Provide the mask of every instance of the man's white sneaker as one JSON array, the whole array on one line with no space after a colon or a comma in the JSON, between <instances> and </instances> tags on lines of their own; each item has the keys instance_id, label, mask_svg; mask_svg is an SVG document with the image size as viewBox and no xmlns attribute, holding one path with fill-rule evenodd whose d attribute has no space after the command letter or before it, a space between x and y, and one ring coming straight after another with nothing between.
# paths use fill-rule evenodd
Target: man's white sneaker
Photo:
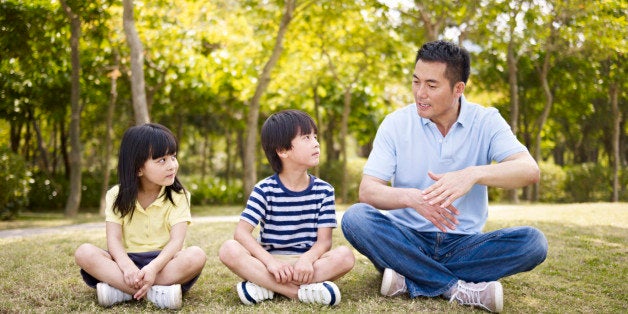
<instances>
[{"instance_id":1,"label":"man's white sneaker","mask_svg":"<svg viewBox=\"0 0 628 314\"><path fill-rule=\"evenodd\" d=\"M338 304L341 300L341 296L340 292L338 288L333 282L329 281L323 281L325 282L301 285L298 291L298 298L301 302L308 303L315 303L334 306Z\"/></svg>"},{"instance_id":2,"label":"man's white sneaker","mask_svg":"<svg viewBox=\"0 0 628 314\"><path fill-rule=\"evenodd\" d=\"M130 301L132 298L132 296L116 288L112 287L105 282L98 283L96 288L97 292L98 303L102 306L109 307L117 303L120 303L126 301Z\"/></svg>"},{"instance_id":3,"label":"man's white sneaker","mask_svg":"<svg viewBox=\"0 0 628 314\"><path fill-rule=\"evenodd\" d=\"M382 295L390 297L398 295L407 292L407 288L405 280L405 277L397 273L393 270L389 268L386 268L383 274L381 287L380 292Z\"/></svg>"},{"instance_id":4,"label":"man's white sneaker","mask_svg":"<svg viewBox=\"0 0 628 314\"><path fill-rule=\"evenodd\" d=\"M451 289L452 293L450 298L450 302L457 301L461 304L479 307L492 312L501 312L503 309L503 289L501 284L497 281L474 283L467 282L461 280Z\"/></svg>"},{"instance_id":5,"label":"man's white sneaker","mask_svg":"<svg viewBox=\"0 0 628 314\"><path fill-rule=\"evenodd\" d=\"M162 309L166 308L174 310L180 309L182 306L182 290L180 284L176 284L174 285L165 286L159 285L153 285L149 290L146 296L146 298L156 306Z\"/></svg>"},{"instance_id":6,"label":"man's white sneaker","mask_svg":"<svg viewBox=\"0 0 628 314\"><path fill-rule=\"evenodd\" d=\"M260 286L248 281L244 281L237 284L236 286L240 299L244 304L249 305L256 304L260 302L274 297L274 292L270 290Z\"/></svg>"}]
</instances>

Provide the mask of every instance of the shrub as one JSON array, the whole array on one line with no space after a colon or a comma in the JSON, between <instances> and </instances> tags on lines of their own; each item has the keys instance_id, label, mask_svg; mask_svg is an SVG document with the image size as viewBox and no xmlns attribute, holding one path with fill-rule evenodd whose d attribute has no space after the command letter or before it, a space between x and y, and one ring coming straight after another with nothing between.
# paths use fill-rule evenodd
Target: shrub
<instances>
[{"instance_id":1,"label":"shrub","mask_svg":"<svg viewBox=\"0 0 628 314\"><path fill-rule=\"evenodd\" d=\"M62 175L49 175L41 171L34 173L32 188L28 196L29 198L29 210L38 212L63 209L67 200L67 194L69 190L69 180Z\"/></svg>"},{"instance_id":2,"label":"shrub","mask_svg":"<svg viewBox=\"0 0 628 314\"><path fill-rule=\"evenodd\" d=\"M609 168L596 163L584 163L576 165L567 168L567 172L565 187L567 202L586 202L609 201L612 193L611 174Z\"/></svg>"},{"instance_id":3,"label":"shrub","mask_svg":"<svg viewBox=\"0 0 628 314\"><path fill-rule=\"evenodd\" d=\"M336 201L351 204L358 201L358 195L359 185L361 181L363 168L366 162L366 158L353 158L348 161L346 170L348 174L347 199L341 201L340 197L343 173L341 161L326 162L326 167L321 167L320 172L320 178L334 186L336 195Z\"/></svg>"},{"instance_id":4,"label":"shrub","mask_svg":"<svg viewBox=\"0 0 628 314\"><path fill-rule=\"evenodd\" d=\"M241 204L244 198L244 194L242 184L239 180L234 180L231 184L227 184L226 180L216 177L210 177L203 180L199 178L188 178L182 179L186 188L191 192L191 201L193 205Z\"/></svg>"},{"instance_id":5,"label":"shrub","mask_svg":"<svg viewBox=\"0 0 628 314\"><path fill-rule=\"evenodd\" d=\"M8 147L0 147L0 220L8 220L14 218L19 212L27 206L28 202L28 194L30 189L31 177L31 173L26 168L26 164L21 156L12 152Z\"/></svg>"},{"instance_id":6,"label":"shrub","mask_svg":"<svg viewBox=\"0 0 628 314\"><path fill-rule=\"evenodd\" d=\"M565 183L567 175L564 169L554 163L548 162L540 162L539 165L541 172L541 177L539 191L539 201L544 202L561 202L565 200Z\"/></svg>"}]
</instances>

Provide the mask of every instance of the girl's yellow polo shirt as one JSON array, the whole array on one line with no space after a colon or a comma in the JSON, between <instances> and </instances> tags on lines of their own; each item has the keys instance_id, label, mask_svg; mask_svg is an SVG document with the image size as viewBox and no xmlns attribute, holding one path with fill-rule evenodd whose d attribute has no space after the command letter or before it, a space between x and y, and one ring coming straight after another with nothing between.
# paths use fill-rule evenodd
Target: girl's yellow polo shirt
<instances>
[{"instance_id":1,"label":"girl's yellow polo shirt","mask_svg":"<svg viewBox=\"0 0 628 314\"><path fill-rule=\"evenodd\" d=\"M171 227L180 222L191 223L190 202L189 204L190 194L186 190L187 196L173 191L172 195L173 200L176 205L172 204L164 195L165 187L163 187L159 195L161 196L145 209L137 201L133 215L127 214L123 219L113 211L113 205L120 187L116 185L107 192L106 199L106 221L116 223L122 225L123 240L124 246L128 253L134 253L156 251L162 250L169 241Z\"/></svg>"}]
</instances>

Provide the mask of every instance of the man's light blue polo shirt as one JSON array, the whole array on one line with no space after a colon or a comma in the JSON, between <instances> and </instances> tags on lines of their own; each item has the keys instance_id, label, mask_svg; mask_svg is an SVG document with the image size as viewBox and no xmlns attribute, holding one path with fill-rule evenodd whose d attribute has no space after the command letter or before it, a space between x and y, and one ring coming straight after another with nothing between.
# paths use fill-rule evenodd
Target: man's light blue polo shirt
<instances>
[{"instance_id":1,"label":"man's light blue polo shirt","mask_svg":"<svg viewBox=\"0 0 628 314\"><path fill-rule=\"evenodd\" d=\"M428 170L438 174L459 170L470 166L487 165L494 161L499 162L516 153L527 151L526 147L519 142L507 123L495 108L486 108L468 101L462 96L459 117L446 136L442 136L434 122L420 117L415 104L408 105L388 115L381 124L374 139L373 148L362 173L390 182L393 187L426 189L435 182L427 174ZM452 233L471 234L481 232L488 215L488 195L486 186L476 184L466 195L456 200L453 205L461 211L457 218L460 223ZM432 223L410 208L388 211L391 218L396 222L422 232L441 232Z\"/></svg>"}]
</instances>

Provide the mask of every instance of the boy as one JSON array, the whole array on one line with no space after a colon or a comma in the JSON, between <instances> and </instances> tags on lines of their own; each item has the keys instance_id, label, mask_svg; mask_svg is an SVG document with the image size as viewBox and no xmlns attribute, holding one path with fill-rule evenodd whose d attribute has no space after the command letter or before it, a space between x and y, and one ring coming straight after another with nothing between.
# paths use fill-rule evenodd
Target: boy
<instances>
[{"instance_id":1,"label":"boy","mask_svg":"<svg viewBox=\"0 0 628 314\"><path fill-rule=\"evenodd\" d=\"M298 110L285 110L270 116L262 126L261 135L262 146L275 174L257 183L254 188L242 213L233 238L225 242L219 250L220 260L232 271L245 280L236 286L240 298L243 303L249 305L273 298L275 292L302 302L335 305L340 302L341 297L338 287L331 281L339 278L353 268L354 258L352 251L343 245L330 251L332 244L332 228L336 228L334 189L330 184L309 174L308 169L319 164L320 146L317 140L317 127L310 116ZM260 234L257 240L253 237L252 231L260 223Z\"/></svg>"}]
</instances>

